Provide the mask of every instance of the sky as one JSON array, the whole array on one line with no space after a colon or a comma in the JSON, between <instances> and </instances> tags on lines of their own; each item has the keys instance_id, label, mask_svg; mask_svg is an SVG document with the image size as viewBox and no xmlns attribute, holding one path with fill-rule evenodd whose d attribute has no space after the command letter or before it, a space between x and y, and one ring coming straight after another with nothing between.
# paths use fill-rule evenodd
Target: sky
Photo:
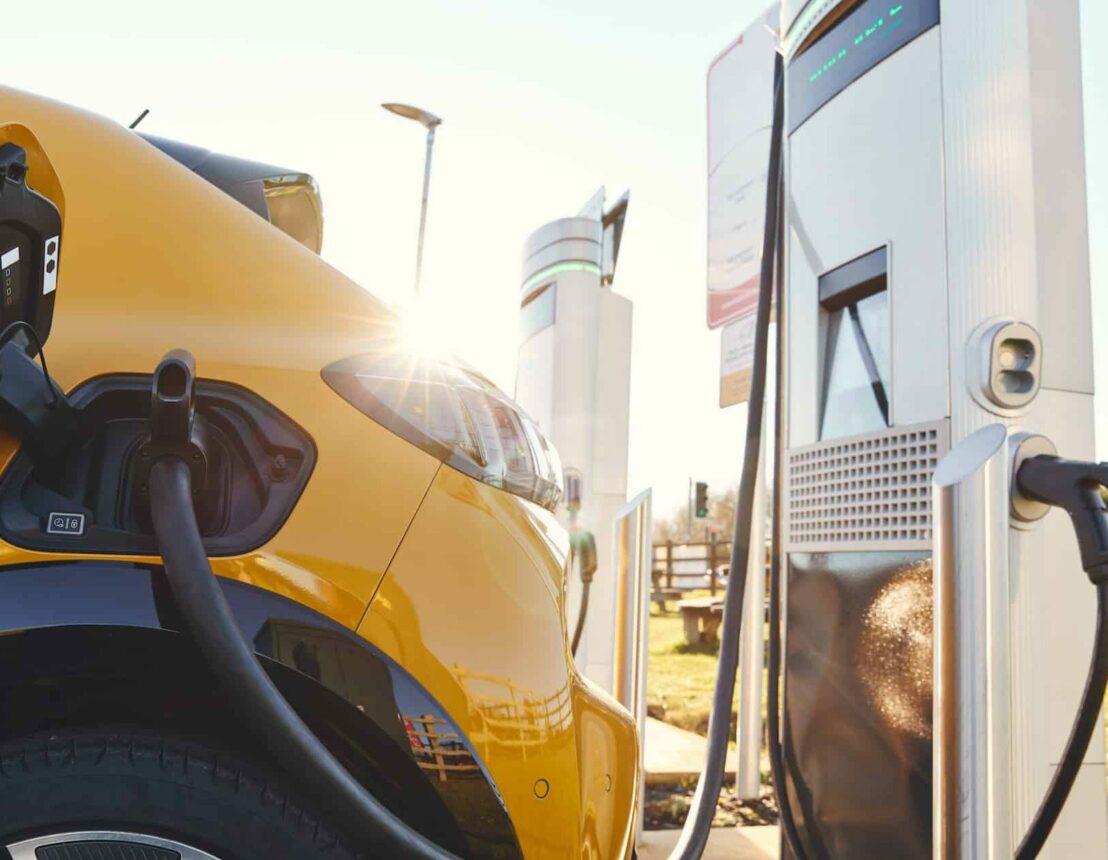
<instances>
[{"instance_id":1,"label":"sky","mask_svg":"<svg viewBox=\"0 0 1108 860\"><path fill-rule=\"evenodd\" d=\"M529 232L547 221L574 214L601 184L612 199L630 187L631 197L615 288L635 302L628 496L652 485L659 515L683 503L689 477L707 481L715 492L737 481L746 407L718 408L719 334L705 328L705 77L709 62L769 3L764 0L703 0L679 5L648 0L429 0L250 4L193 0L186 8L139 2L75 3L61 0L45 15L27 15L5 33L3 83L72 103L127 123L148 107L144 131L311 173L321 185L325 215L324 258L385 301L402 305L411 301L424 149L423 129L380 110L381 101L418 104L444 118L435 146L421 307L429 325L450 334L450 345L510 393L514 386L521 247ZM1108 34L1108 3L1082 0L1086 153L1108 152L1108 60L1090 49ZM1090 230L1093 280L1097 330L1108 328L1108 164L1088 159ZM1108 379L1108 352L1098 356L1099 379ZM1108 432L1108 398L1102 398L1097 413Z\"/></svg>"}]
</instances>

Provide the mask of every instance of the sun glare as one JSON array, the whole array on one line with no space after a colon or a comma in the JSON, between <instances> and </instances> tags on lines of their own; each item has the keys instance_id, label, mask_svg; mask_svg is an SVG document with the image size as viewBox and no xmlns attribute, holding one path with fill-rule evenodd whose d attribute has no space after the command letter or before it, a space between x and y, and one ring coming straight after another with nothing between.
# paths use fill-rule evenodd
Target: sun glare
<instances>
[{"instance_id":1,"label":"sun glare","mask_svg":"<svg viewBox=\"0 0 1108 860\"><path fill-rule=\"evenodd\" d=\"M459 327L456 320L450 320L441 305L416 297L403 304L400 310L400 334L402 345L405 350L414 354L435 358L445 358L457 353L460 344Z\"/></svg>"}]
</instances>

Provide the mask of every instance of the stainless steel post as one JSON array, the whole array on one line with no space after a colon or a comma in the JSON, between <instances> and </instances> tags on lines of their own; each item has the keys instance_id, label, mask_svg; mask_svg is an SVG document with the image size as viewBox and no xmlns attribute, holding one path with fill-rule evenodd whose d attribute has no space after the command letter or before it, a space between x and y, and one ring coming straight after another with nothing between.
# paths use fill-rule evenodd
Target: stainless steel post
<instances>
[{"instance_id":1,"label":"stainless steel post","mask_svg":"<svg viewBox=\"0 0 1108 860\"><path fill-rule=\"evenodd\" d=\"M1011 819L1011 725L1008 545L1009 521L1007 429L999 423L977 430L949 452L937 466L933 481L934 529L933 581L934 594L933 805L933 856L945 860L1007 858L1012 856Z\"/></svg>"},{"instance_id":2,"label":"stainless steel post","mask_svg":"<svg viewBox=\"0 0 1108 860\"><path fill-rule=\"evenodd\" d=\"M753 508L747 576L740 660L739 689L739 718L737 722L737 736L738 756L736 786L738 796L745 800L758 799L761 794L761 754L763 731L762 698L765 637L765 538L764 533L766 506L765 480L768 436L763 428L763 444L760 452Z\"/></svg>"}]
</instances>

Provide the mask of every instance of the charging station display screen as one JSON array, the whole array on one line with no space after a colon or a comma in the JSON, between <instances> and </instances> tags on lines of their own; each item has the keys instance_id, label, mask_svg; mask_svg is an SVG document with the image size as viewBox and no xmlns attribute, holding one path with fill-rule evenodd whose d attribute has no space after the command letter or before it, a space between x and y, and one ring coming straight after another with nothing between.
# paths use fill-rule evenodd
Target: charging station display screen
<instances>
[{"instance_id":1,"label":"charging station display screen","mask_svg":"<svg viewBox=\"0 0 1108 860\"><path fill-rule=\"evenodd\" d=\"M924 32L939 23L939 0L868 0L839 22L790 63L787 75L787 128L790 133L847 86L873 67Z\"/></svg>"}]
</instances>

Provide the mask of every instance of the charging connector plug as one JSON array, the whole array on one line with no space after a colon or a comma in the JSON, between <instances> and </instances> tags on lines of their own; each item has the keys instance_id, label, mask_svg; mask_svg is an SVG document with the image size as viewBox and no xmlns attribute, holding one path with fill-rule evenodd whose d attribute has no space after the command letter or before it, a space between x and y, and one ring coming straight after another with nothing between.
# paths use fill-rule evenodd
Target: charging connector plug
<instances>
[{"instance_id":1,"label":"charging connector plug","mask_svg":"<svg viewBox=\"0 0 1108 860\"><path fill-rule=\"evenodd\" d=\"M1033 860L1042 849L1065 804L1079 772L1092 735L1103 728L1101 713L1108 680L1108 509L1102 491L1108 484L1108 464L1066 460L1050 454L1040 454L1024 461L1016 471L1015 489L1030 499L1065 509L1070 516L1078 542L1082 566L1096 588L1097 614L1092 657L1081 699L1067 743L1050 785L1016 853L1016 860Z\"/></svg>"},{"instance_id":2,"label":"charging connector plug","mask_svg":"<svg viewBox=\"0 0 1108 860\"><path fill-rule=\"evenodd\" d=\"M175 456L187 465L191 473L191 486L194 494L199 493L206 484L208 468L207 423L196 414L195 391L195 358L186 350L173 350L166 354L155 370L152 379L149 433L140 448L136 471L137 487L147 487L152 464L164 456Z\"/></svg>"},{"instance_id":3,"label":"charging connector plug","mask_svg":"<svg viewBox=\"0 0 1108 860\"><path fill-rule=\"evenodd\" d=\"M34 461L39 462L54 461L65 453L80 436L80 428L77 416L64 394L27 352L25 346L11 338L0 347L0 421L23 440Z\"/></svg>"},{"instance_id":4,"label":"charging connector plug","mask_svg":"<svg viewBox=\"0 0 1108 860\"><path fill-rule=\"evenodd\" d=\"M1063 508L1070 516L1078 542L1082 566L1094 585L1108 583L1108 509L1102 491L1108 484L1108 463L1094 463L1068 460L1051 455L1039 455L1024 461L1016 475L1017 488L1026 497L1053 506Z\"/></svg>"},{"instance_id":5,"label":"charging connector plug","mask_svg":"<svg viewBox=\"0 0 1108 860\"><path fill-rule=\"evenodd\" d=\"M575 656L582 636L588 610L588 604L591 585L598 567L597 551L595 537L591 531L575 528L571 534L570 555L570 566L578 569L582 588L577 620L571 643L571 653Z\"/></svg>"}]
</instances>

